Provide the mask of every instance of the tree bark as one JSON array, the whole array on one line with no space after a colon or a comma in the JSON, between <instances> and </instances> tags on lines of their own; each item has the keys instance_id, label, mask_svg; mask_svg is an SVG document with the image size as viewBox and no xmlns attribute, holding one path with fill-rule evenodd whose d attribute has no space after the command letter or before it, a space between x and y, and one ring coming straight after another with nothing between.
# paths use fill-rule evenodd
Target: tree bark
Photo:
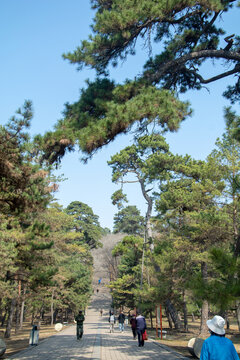
<instances>
[{"instance_id":1,"label":"tree bark","mask_svg":"<svg viewBox=\"0 0 240 360\"><path fill-rule=\"evenodd\" d=\"M178 58L174 60L166 62L157 70L153 74L149 74L145 73L146 78L148 75L151 82L159 82L159 81L163 75L170 71L177 72L187 61L191 60L195 60L203 58L217 58L229 60L235 60L240 61L240 54L237 52L226 51L222 49L218 50L210 49L211 50L206 50L194 51ZM239 72L239 68L234 66L234 69L227 72L219 75L207 80L205 80L199 76L201 83L208 83L222 78L233 74Z\"/></svg>"},{"instance_id":2,"label":"tree bark","mask_svg":"<svg viewBox=\"0 0 240 360\"><path fill-rule=\"evenodd\" d=\"M57 317L58 313L58 309L55 309L54 313L53 311L53 324L57 323L56 322Z\"/></svg>"},{"instance_id":3,"label":"tree bark","mask_svg":"<svg viewBox=\"0 0 240 360\"><path fill-rule=\"evenodd\" d=\"M1 320L1 327L3 327L4 326L7 314L7 309L6 309L4 314Z\"/></svg>"},{"instance_id":4,"label":"tree bark","mask_svg":"<svg viewBox=\"0 0 240 360\"><path fill-rule=\"evenodd\" d=\"M151 329L153 329L153 320L152 311L150 311L149 315L150 315Z\"/></svg>"},{"instance_id":5,"label":"tree bark","mask_svg":"<svg viewBox=\"0 0 240 360\"><path fill-rule=\"evenodd\" d=\"M20 322L21 306L21 298L22 286L22 282L19 278L18 281L18 293L16 305L16 318L15 329L15 333L16 335L20 327Z\"/></svg>"},{"instance_id":6,"label":"tree bark","mask_svg":"<svg viewBox=\"0 0 240 360\"><path fill-rule=\"evenodd\" d=\"M188 320L187 313L187 309L186 296L184 291L183 298L183 306L184 322L184 330L187 331L188 331Z\"/></svg>"},{"instance_id":7,"label":"tree bark","mask_svg":"<svg viewBox=\"0 0 240 360\"><path fill-rule=\"evenodd\" d=\"M33 325L34 319L34 313L32 313L31 320L31 325Z\"/></svg>"},{"instance_id":8,"label":"tree bark","mask_svg":"<svg viewBox=\"0 0 240 360\"><path fill-rule=\"evenodd\" d=\"M10 302L8 312L8 318L6 326L6 328L4 336L6 338L10 338L11 334L12 324L13 320L13 316L16 304L16 300L14 297Z\"/></svg>"},{"instance_id":9,"label":"tree bark","mask_svg":"<svg viewBox=\"0 0 240 360\"><path fill-rule=\"evenodd\" d=\"M181 325L181 322L180 322L178 314L174 306L169 299L165 302L165 307L167 308L168 312L169 313L174 324L175 329L180 329Z\"/></svg>"},{"instance_id":10,"label":"tree bark","mask_svg":"<svg viewBox=\"0 0 240 360\"><path fill-rule=\"evenodd\" d=\"M23 282L23 293L21 305L20 318L20 329L22 329L24 320L24 315L25 305L25 301L26 287L26 283L25 286Z\"/></svg>"},{"instance_id":11,"label":"tree bark","mask_svg":"<svg viewBox=\"0 0 240 360\"><path fill-rule=\"evenodd\" d=\"M40 310L40 319L43 320L44 320L45 310L43 304Z\"/></svg>"},{"instance_id":12,"label":"tree bark","mask_svg":"<svg viewBox=\"0 0 240 360\"><path fill-rule=\"evenodd\" d=\"M208 319L208 302L207 300L203 300L201 311L201 317L200 334L201 336L205 336L208 332L208 328L206 324L206 322Z\"/></svg>"},{"instance_id":13,"label":"tree bark","mask_svg":"<svg viewBox=\"0 0 240 360\"><path fill-rule=\"evenodd\" d=\"M165 310L168 321L169 327L171 330L173 327L171 317L169 312L166 306L165 309Z\"/></svg>"},{"instance_id":14,"label":"tree bark","mask_svg":"<svg viewBox=\"0 0 240 360\"><path fill-rule=\"evenodd\" d=\"M227 331L228 330L230 329L230 325L228 313L226 310L225 319L227 327Z\"/></svg>"},{"instance_id":15,"label":"tree bark","mask_svg":"<svg viewBox=\"0 0 240 360\"><path fill-rule=\"evenodd\" d=\"M21 305L20 320L20 328L21 330L23 326L24 316L25 302L25 301L23 298Z\"/></svg>"},{"instance_id":16,"label":"tree bark","mask_svg":"<svg viewBox=\"0 0 240 360\"><path fill-rule=\"evenodd\" d=\"M200 334L201 336L205 336L208 332L208 328L206 322L208 319L208 302L207 300L203 300L201 311L201 317ZM204 261L201 266L202 276L203 281L206 285L208 277L207 269L207 265Z\"/></svg>"},{"instance_id":17,"label":"tree bark","mask_svg":"<svg viewBox=\"0 0 240 360\"><path fill-rule=\"evenodd\" d=\"M146 237L147 241L151 241L152 237L151 219L152 209L153 205L153 201L151 197L149 196L147 191L145 187L144 181L140 178L139 177L139 182L141 187L142 193L147 202L147 211L145 217L145 225ZM154 248L154 244L152 242L150 245L150 249L152 252Z\"/></svg>"},{"instance_id":18,"label":"tree bark","mask_svg":"<svg viewBox=\"0 0 240 360\"><path fill-rule=\"evenodd\" d=\"M192 315L192 322L195 322L195 316L193 312Z\"/></svg>"},{"instance_id":19,"label":"tree bark","mask_svg":"<svg viewBox=\"0 0 240 360\"><path fill-rule=\"evenodd\" d=\"M54 317L53 304L54 294L54 290L52 291L51 304L51 325L53 325L54 321Z\"/></svg>"},{"instance_id":20,"label":"tree bark","mask_svg":"<svg viewBox=\"0 0 240 360\"><path fill-rule=\"evenodd\" d=\"M240 330L240 302L238 299L236 302L236 316L239 332Z\"/></svg>"}]
</instances>

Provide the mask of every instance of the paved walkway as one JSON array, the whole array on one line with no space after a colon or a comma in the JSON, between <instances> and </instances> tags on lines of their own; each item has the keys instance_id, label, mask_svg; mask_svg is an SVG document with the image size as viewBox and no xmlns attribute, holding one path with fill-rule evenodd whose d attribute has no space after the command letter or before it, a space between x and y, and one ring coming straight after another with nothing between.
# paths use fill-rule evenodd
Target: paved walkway
<instances>
[{"instance_id":1,"label":"paved walkway","mask_svg":"<svg viewBox=\"0 0 240 360\"><path fill-rule=\"evenodd\" d=\"M120 333L117 326L115 326L115 332L110 334L109 330L108 315L110 301L110 297L107 290L102 287L98 294L93 295L92 302L87 311L86 315L86 319L84 323L84 331L83 338L78 342L76 338L76 326L74 325L66 328L56 335L39 342L38 346L29 348L9 358L17 360L73 360L82 359L105 360L142 360L146 359L159 360L174 360L187 359L164 346L160 346L152 340L146 341L144 347L138 348L137 340L133 340L131 330L128 325L124 332ZM100 309L103 308L103 317L100 316Z\"/></svg>"}]
</instances>

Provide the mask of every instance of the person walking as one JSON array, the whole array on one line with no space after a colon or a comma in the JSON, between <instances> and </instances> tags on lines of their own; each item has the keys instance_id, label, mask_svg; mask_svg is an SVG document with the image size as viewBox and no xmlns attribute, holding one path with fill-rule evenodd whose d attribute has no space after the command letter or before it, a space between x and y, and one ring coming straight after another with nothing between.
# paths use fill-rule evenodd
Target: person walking
<instances>
[{"instance_id":1,"label":"person walking","mask_svg":"<svg viewBox=\"0 0 240 360\"><path fill-rule=\"evenodd\" d=\"M112 311L109 317L110 329L110 333L113 332L114 332L114 326L116 319L115 321L115 316L113 312Z\"/></svg>"},{"instance_id":2,"label":"person walking","mask_svg":"<svg viewBox=\"0 0 240 360\"><path fill-rule=\"evenodd\" d=\"M123 312L121 311L118 318L119 325L119 329L122 333L124 330L124 326L125 316Z\"/></svg>"},{"instance_id":3,"label":"person walking","mask_svg":"<svg viewBox=\"0 0 240 360\"><path fill-rule=\"evenodd\" d=\"M138 345L139 347L143 347L144 345L144 341L142 336L146 329L146 324L145 317L141 315L141 312L139 312L137 313L136 322L136 328L138 336Z\"/></svg>"},{"instance_id":4,"label":"person walking","mask_svg":"<svg viewBox=\"0 0 240 360\"><path fill-rule=\"evenodd\" d=\"M231 340L225 337L225 328L224 330L225 320L221 316L215 315L212 319L207 321L207 325L210 333L210 337L205 340L202 347L201 351L200 360L239 360L239 358L235 348Z\"/></svg>"},{"instance_id":5,"label":"person walking","mask_svg":"<svg viewBox=\"0 0 240 360\"><path fill-rule=\"evenodd\" d=\"M137 315L133 314L130 320L131 327L133 335L133 339L136 339L137 330L136 329L136 324L137 326L136 321L136 316Z\"/></svg>"},{"instance_id":6,"label":"person walking","mask_svg":"<svg viewBox=\"0 0 240 360\"><path fill-rule=\"evenodd\" d=\"M80 340L82 338L83 332L83 323L85 319L85 318L81 310L80 310L78 314L75 318L75 320L77 324L76 333L77 331L77 340Z\"/></svg>"}]
</instances>

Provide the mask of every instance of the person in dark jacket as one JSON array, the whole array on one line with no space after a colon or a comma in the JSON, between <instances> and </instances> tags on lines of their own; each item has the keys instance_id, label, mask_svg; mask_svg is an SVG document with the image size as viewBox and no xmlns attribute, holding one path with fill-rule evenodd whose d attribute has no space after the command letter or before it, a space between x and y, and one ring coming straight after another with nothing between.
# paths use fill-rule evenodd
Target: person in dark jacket
<instances>
[{"instance_id":1,"label":"person in dark jacket","mask_svg":"<svg viewBox=\"0 0 240 360\"><path fill-rule=\"evenodd\" d=\"M123 312L121 311L118 318L119 325L119 329L122 333L124 330L124 326L125 316Z\"/></svg>"},{"instance_id":2,"label":"person in dark jacket","mask_svg":"<svg viewBox=\"0 0 240 360\"><path fill-rule=\"evenodd\" d=\"M83 332L83 323L85 319L84 315L83 315L82 311L79 311L79 313L75 318L75 320L77 324L77 340L80 340L82 338Z\"/></svg>"},{"instance_id":3,"label":"person in dark jacket","mask_svg":"<svg viewBox=\"0 0 240 360\"><path fill-rule=\"evenodd\" d=\"M235 348L231 340L226 338L225 337L225 328L224 330L225 320L220 316L216 315L212 319L207 321L207 325L211 334L209 338L204 341L201 351L200 360L239 360L239 358Z\"/></svg>"},{"instance_id":4,"label":"person in dark jacket","mask_svg":"<svg viewBox=\"0 0 240 360\"><path fill-rule=\"evenodd\" d=\"M137 315L133 314L130 320L131 327L133 335L133 339L136 339L137 330L136 329L136 316Z\"/></svg>"},{"instance_id":5,"label":"person in dark jacket","mask_svg":"<svg viewBox=\"0 0 240 360\"><path fill-rule=\"evenodd\" d=\"M146 329L146 324L145 317L140 314L142 313L138 312L136 319L136 328L138 336L138 345L139 347L144 346L144 341L142 337L142 336Z\"/></svg>"}]
</instances>

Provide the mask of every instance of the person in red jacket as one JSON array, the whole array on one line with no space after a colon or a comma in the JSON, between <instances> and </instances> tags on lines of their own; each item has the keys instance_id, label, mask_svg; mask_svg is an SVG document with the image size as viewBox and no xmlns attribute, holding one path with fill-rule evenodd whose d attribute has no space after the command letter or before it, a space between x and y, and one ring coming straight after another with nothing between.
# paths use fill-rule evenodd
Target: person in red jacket
<instances>
[{"instance_id":1,"label":"person in red jacket","mask_svg":"<svg viewBox=\"0 0 240 360\"><path fill-rule=\"evenodd\" d=\"M136 320L136 316L137 315L133 314L130 320L131 327L133 335L133 339L136 339L137 330L136 329L137 324Z\"/></svg>"}]
</instances>

